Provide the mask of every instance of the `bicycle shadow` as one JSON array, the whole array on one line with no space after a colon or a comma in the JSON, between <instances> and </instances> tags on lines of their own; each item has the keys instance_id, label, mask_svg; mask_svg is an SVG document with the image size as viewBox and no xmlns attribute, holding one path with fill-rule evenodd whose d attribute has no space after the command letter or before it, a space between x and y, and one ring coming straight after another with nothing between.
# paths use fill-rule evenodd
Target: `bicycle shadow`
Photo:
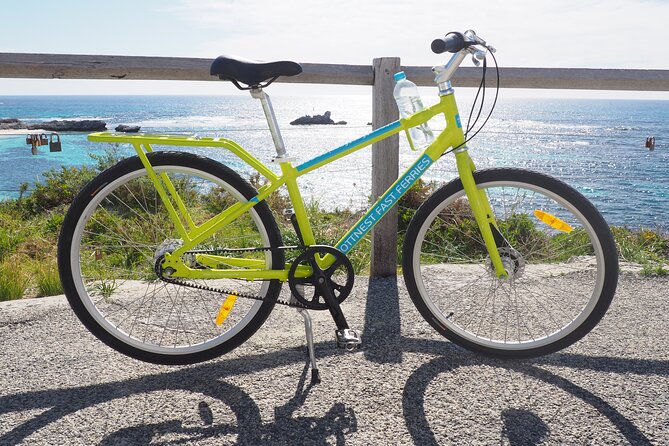
<instances>
[{"instance_id":1,"label":"bicycle shadow","mask_svg":"<svg viewBox=\"0 0 669 446\"><path fill-rule=\"evenodd\" d=\"M611 422L628 443L637 445L652 444L649 438L629 419L622 414L612 405L594 393L557 374L540 367L542 365L550 365L585 370L612 372L622 374L652 375L669 376L669 361L629 359L608 357L594 357L564 353L558 353L542 358L518 362L509 360L497 360L478 357L471 354L456 354L438 357L418 368L407 380L403 394L403 414L410 434L415 444L434 445L439 444L428 420L425 397L428 387L439 375L446 373L452 374L459 368L480 365L504 368L530 377L561 390L589 405ZM503 425L503 435L510 444L524 445L541 443L549 432L548 426L541 417L531 411L510 408L503 411L500 415ZM437 346L416 340L406 340L408 351L425 353L438 351Z\"/></svg>"},{"instance_id":2,"label":"bicycle shadow","mask_svg":"<svg viewBox=\"0 0 669 446\"><path fill-rule=\"evenodd\" d=\"M194 392L222 403L235 415L236 424L212 425L212 417L205 402L198 407L203 426L186 426L178 419L117 429L104 437L102 444L132 443L143 444L172 432L193 440L236 434L236 442L240 444L257 444L296 443L325 444L325 439L335 437L337 444L345 444L346 435L357 430L357 418L354 410L342 402L335 402L324 416L295 416L296 411L304 404L312 388L310 384L305 385L308 367L304 366L294 396L283 405L275 408L275 421L263 424L259 406L247 392L225 380L230 377L306 362L303 349L288 348L278 351L218 361L128 380L66 389L25 392L0 397L0 415L20 411L45 410L0 436L0 444L19 444L35 432L71 414L101 404L135 395L167 390ZM413 372L407 379L402 396L402 410L405 423L414 442L420 444L439 444L428 422L425 395L429 385L441 374L452 373L461 367L487 365L505 368L533 378L564 391L589 405L609 420L630 444L651 444L647 436L630 420L602 398L563 377L539 367L548 365L609 372L669 376L669 361L653 361L557 353L538 360L519 362L491 360L466 352L448 342L399 337L390 346L402 353L419 353L437 356ZM510 409L500 414L504 425L504 435L511 444L535 444L548 434L546 424L533 412ZM328 342L317 343L318 356L322 358L337 354Z\"/></svg>"},{"instance_id":3,"label":"bicycle shadow","mask_svg":"<svg viewBox=\"0 0 669 446\"><path fill-rule=\"evenodd\" d=\"M228 435L238 434L236 444L272 445L281 443L294 444L302 443L317 444L327 444L324 439L334 435L337 444L344 444L346 434L357 430L357 421L354 413L342 403L335 403L324 417L293 417L295 411L303 405L313 385L304 385L310 365L306 364L300 376L295 395L285 404L275 408L275 422L263 426L258 407L250 396L237 387L226 384L220 393L227 394L226 405L234 401L237 408L237 427L230 424L214 424L214 415L206 401L201 401L198 407L199 414L202 421L202 426L189 426L176 419L163 422L143 425L120 429L104 437L100 444L105 445L130 444L149 444L160 443L160 438L179 436L183 439L179 442L196 441ZM188 387L192 391L202 391L205 389Z\"/></svg>"},{"instance_id":4,"label":"bicycle shadow","mask_svg":"<svg viewBox=\"0 0 669 446\"><path fill-rule=\"evenodd\" d=\"M258 404L241 388L223 380L228 376L265 370L282 366L305 362L304 351L292 348L270 353L224 361L212 362L193 367L116 382L65 389L28 392L0 397L0 415L19 411L46 410L0 436L0 444L9 445L19 444L41 429L67 416L91 407L136 395L170 391L185 391L199 394L222 403L234 413L237 423L213 425L213 416L205 401L200 402L198 409L203 427L188 426L178 419L121 428L105 436L101 441L102 445L125 444L147 444L171 434L177 434L181 439L178 443L217 437L222 435L237 434L236 444L266 444L306 442L310 444L327 444L324 439L334 437L338 444L344 444L345 435L358 429L354 411L342 403L335 403L323 417L295 417L294 413L303 404L312 388L312 384L305 384L310 363L306 362L299 379L296 392L288 402L275 408L275 422L263 425Z\"/></svg>"}]
</instances>

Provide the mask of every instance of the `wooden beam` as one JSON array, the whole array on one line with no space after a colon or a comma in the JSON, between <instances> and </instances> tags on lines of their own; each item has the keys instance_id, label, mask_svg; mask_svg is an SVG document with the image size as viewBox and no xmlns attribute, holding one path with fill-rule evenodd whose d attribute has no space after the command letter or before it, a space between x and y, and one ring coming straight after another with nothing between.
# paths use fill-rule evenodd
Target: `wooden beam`
<instances>
[{"instance_id":1,"label":"wooden beam","mask_svg":"<svg viewBox=\"0 0 669 446\"><path fill-rule=\"evenodd\" d=\"M46 54L0 53L0 78L80 79L175 80L204 81L215 81L219 79L209 74L212 59L165 57L121 56ZM280 82L327 84L372 85L373 81L372 66L355 65L302 63L304 71L300 76L279 78Z\"/></svg>"},{"instance_id":2,"label":"wooden beam","mask_svg":"<svg viewBox=\"0 0 669 446\"><path fill-rule=\"evenodd\" d=\"M209 75L209 67L213 59L193 58L97 55L6 53L0 53L0 78L77 79L123 79L213 81L218 78ZM504 67L500 69L501 88L579 89L610 90L669 91L669 70L558 68L522 68ZM324 64L303 63L304 72L300 76L280 78L277 82L327 84L374 85L373 67L366 65ZM481 69L473 67L460 67L452 83L461 87L477 87L480 81ZM408 66L401 68L407 73L407 77L420 86L434 86L431 67ZM494 81L494 68L488 67L488 80Z\"/></svg>"},{"instance_id":3,"label":"wooden beam","mask_svg":"<svg viewBox=\"0 0 669 446\"><path fill-rule=\"evenodd\" d=\"M550 68L523 68L501 67L500 72L500 88L573 89L608 90L665 91L669 91L669 70L621 69ZM481 68L471 67L460 67L453 79L453 85L457 87L478 87L481 79ZM434 76L430 67L403 67L402 69L407 73L407 77L420 86L434 86ZM493 86L496 79L495 67L488 67L487 76L487 86Z\"/></svg>"}]
</instances>

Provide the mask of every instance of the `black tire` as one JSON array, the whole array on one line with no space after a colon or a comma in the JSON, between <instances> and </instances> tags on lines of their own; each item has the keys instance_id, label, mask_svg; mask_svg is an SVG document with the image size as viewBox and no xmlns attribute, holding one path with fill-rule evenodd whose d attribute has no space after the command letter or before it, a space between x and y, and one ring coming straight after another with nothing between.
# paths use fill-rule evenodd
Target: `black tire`
<instances>
[{"instance_id":1,"label":"black tire","mask_svg":"<svg viewBox=\"0 0 669 446\"><path fill-rule=\"evenodd\" d=\"M475 172L474 177L479 188L487 190L501 233L511 246L500 251L511 278L502 281L496 277L459 179L450 182L435 192L420 206L409 225L403 248L403 273L410 297L426 321L449 340L466 348L490 356L508 358L528 358L555 352L576 342L594 328L608 309L616 290L618 275L618 258L613 236L603 217L583 195L559 180L542 174L516 169L492 169ZM561 227L559 221L570 224ZM550 220L554 215L561 220Z\"/></svg>"},{"instance_id":2,"label":"black tire","mask_svg":"<svg viewBox=\"0 0 669 446\"><path fill-rule=\"evenodd\" d=\"M282 284L277 280L255 283L225 279L225 283L200 283L218 288L228 288L231 281L243 293L252 287L264 297L263 301L238 298L229 317L217 328L214 319L227 296L159 281L151 265L165 240L174 240L174 229L139 158L133 157L122 161L98 175L77 195L64 220L58 243L58 262L60 276L67 299L80 320L98 338L113 349L139 360L161 364L189 364L208 360L228 352L241 344L257 331L272 311ZM162 151L147 154L155 171L168 172L177 188L201 205L196 212L210 217L236 201L246 201L257 195L257 191L246 181L229 168L213 160L187 153ZM232 223L223 240L230 240L229 248L253 246L275 248L282 245L280 231L266 202L261 202ZM284 269L283 250L274 249L255 253L270 269ZM124 218L130 218L137 226L133 228ZM210 238L205 243L216 242Z\"/></svg>"}]
</instances>

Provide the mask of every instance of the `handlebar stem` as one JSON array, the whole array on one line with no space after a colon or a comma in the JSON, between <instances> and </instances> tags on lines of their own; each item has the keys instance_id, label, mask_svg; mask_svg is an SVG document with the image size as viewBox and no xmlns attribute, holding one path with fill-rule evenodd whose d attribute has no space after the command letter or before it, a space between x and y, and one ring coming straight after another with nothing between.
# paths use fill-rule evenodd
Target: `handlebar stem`
<instances>
[{"instance_id":1,"label":"handlebar stem","mask_svg":"<svg viewBox=\"0 0 669 446\"><path fill-rule=\"evenodd\" d=\"M432 70L435 74L435 82L440 86L440 96L442 93L442 85L446 90L445 95L447 90L452 90L450 87L450 81L455 72L468 54L469 54L469 50L466 48L454 54L451 58L445 65L432 67Z\"/></svg>"}]
</instances>

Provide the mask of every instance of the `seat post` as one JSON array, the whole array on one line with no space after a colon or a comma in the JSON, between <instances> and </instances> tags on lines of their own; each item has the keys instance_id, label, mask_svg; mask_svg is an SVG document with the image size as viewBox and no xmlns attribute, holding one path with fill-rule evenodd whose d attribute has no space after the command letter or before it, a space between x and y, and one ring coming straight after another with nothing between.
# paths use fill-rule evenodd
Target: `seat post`
<instances>
[{"instance_id":1,"label":"seat post","mask_svg":"<svg viewBox=\"0 0 669 446\"><path fill-rule=\"evenodd\" d=\"M278 158L286 158L286 150L271 102L269 96L259 87L253 87L250 91L252 97L260 100L269 128L277 152Z\"/></svg>"}]
</instances>

